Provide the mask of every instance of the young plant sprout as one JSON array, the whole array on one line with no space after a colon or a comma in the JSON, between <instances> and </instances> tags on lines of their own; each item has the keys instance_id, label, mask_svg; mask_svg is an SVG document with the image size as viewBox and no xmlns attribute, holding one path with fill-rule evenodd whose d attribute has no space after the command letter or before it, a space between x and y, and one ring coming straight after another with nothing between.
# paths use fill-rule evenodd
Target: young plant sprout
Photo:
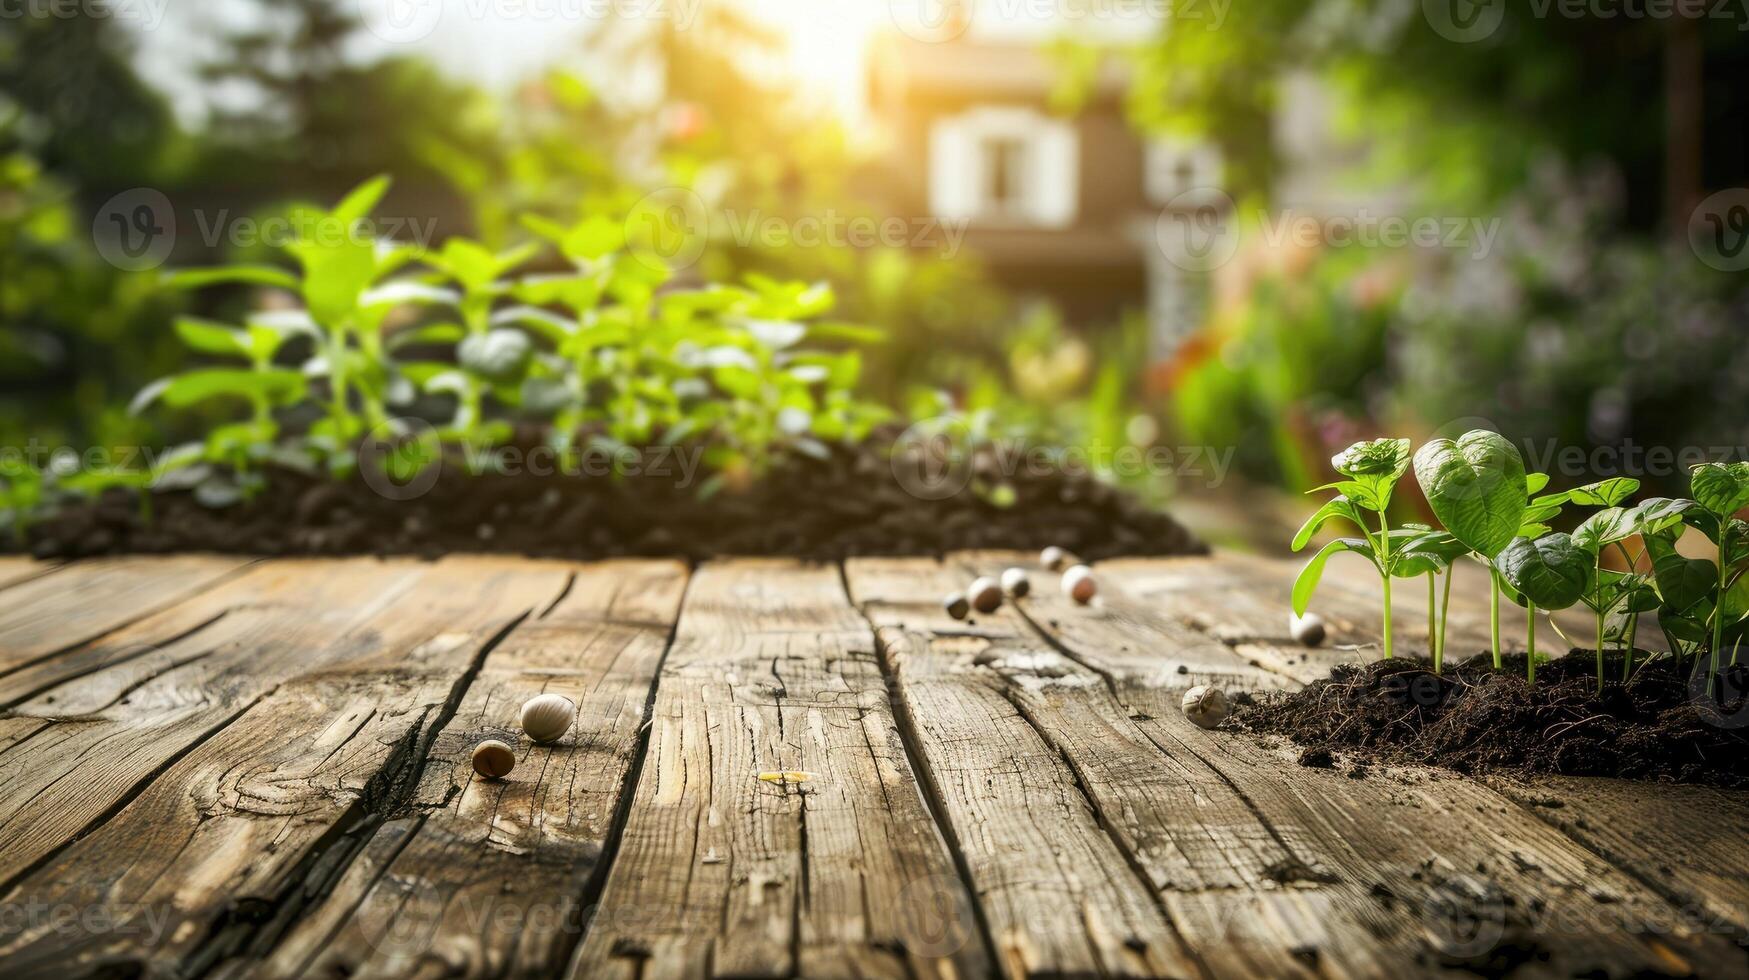
<instances>
[{"instance_id":1,"label":"young plant sprout","mask_svg":"<svg viewBox=\"0 0 1749 980\"><path fill-rule=\"evenodd\" d=\"M1534 485L1527 475L1520 453L1511 442L1497 433L1474 429L1455 441L1441 438L1425 444L1414 456L1415 473L1426 499L1445 529L1477 559L1489 567L1491 581L1490 616L1493 663L1497 670L1502 666L1499 608L1502 581L1493 561L1520 533L1530 508L1529 495Z\"/></svg>"},{"instance_id":2,"label":"young plant sprout","mask_svg":"<svg viewBox=\"0 0 1749 980\"><path fill-rule=\"evenodd\" d=\"M1495 559L1494 566L1510 595L1528 608L1527 659L1527 680L1534 685L1537 659L1535 633L1538 608L1551 612L1570 607L1580 600L1587 588L1589 563L1585 553L1565 533L1549 533L1533 540L1523 536L1515 538ZM1601 652L1599 657L1601 685Z\"/></svg>"},{"instance_id":3,"label":"young plant sprout","mask_svg":"<svg viewBox=\"0 0 1749 980\"><path fill-rule=\"evenodd\" d=\"M1354 444L1330 460L1333 468L1346 479L1314 490L1336 490L1338 495L1329 501L1302 526L1293 541L1293 551L1303 550L1316 532L1334 517L1346 520L1361 531L1363 538L1340 538L1324 546L1310 560L1295 581L1292 594L1294 615L1304 615L1330 557L1342 551L1365 555L1379 573L1383 588L1383 651L1386 659L1392 657L1391 586L1396 557L1393 553L1393 536L1387 513L1395 486L1410 466L1410 440L1388 438ZM1366 513L1376 514L1377 530L1370 528Z\"/></svg>"},{"instance_id":4,"label":"young plant sprout","mask_svg":"<svg viewBox=\"0 0 1749 980\"><path fill-rule=\"evenodd\" d=\"M1025 570L1017 567L1010 567L1003 572L1000 580L1003 591L1010 596L1017 598L1025 597L1030 591L1030 581Z\"/></svg>"},{"instance_id":5,"label":"young plant sprout","mask_svg":"<svg viewBox=\"0 0 1749 980\"><path fill-rule=\"evenodd\" d=\"M1092 601L1097 592L1097 583L1091 568L1085 565L1075 565L1066 571L1061 580L1062 591L1075 602L1084 605Z\"/></svg>"}]
</instances>

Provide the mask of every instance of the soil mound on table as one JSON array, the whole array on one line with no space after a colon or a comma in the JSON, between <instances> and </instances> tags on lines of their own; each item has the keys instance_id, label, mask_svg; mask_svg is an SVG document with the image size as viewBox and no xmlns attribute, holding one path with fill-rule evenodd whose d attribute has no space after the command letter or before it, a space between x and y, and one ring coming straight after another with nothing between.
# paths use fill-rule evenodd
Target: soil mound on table
<instances>
[{"instance_id":1,"label":"soil mound on table","mask_svg":"<svg viewBox=\"0 0 1749 980\"><path fill-rule=\"evenodd\" d=\"M188 491L154 493L148 520L137 498L120 491L63 510L32 528L27 549L41 558L192 551L277 555L407 554L429 557L451 552L493 552L582 559L622 556L678 556L701 559L724 555L768 555L830 560L859 555L934 555L963 548L1037 549L1057 544L1084 558L1201 553L1207 548L1173 519L1127 493L1085 475L1024 466L1007 477L984 456L965 461L963 471L896 467L886 447L834 448L828 458L794 455L781 459L763 479L701 497L702 470L683 480L678 456L639 475L475 474L458 465L443 465L429 488L409 499L391 499L358 476L341 483L287 469L268 470L269 486L251 501L217 509L204 506Z\"/></svg>"},{"instance_id":2,"label":"soil mound on table","mask_svg":"<svg viewBox=\"0 0 1749 980\"><path fill-rule=\"evenodd\" d=\"M1301 764L1333 766L1336 751L1361 768L1368 762L1409 762L1442 767L1468 774L1505 772L1600 776L1749 788L1749 666L1729 667L1708 682L1667 656L1636 662L1633 681L1622 684L1622 657L1606 654L1606 686L1598 696L1594 652L1576 650L1539 667L1535 687L1526 684L1524 655L1506 658L1504 671L1493 671L1490 656L1474 657L1435 676L1425 662L1410 658L1339 667L1328 677L1295 692L1236 696L1235 724L1251 731L1284 735L1304 747Z\"/></svg>"}]
</instances>

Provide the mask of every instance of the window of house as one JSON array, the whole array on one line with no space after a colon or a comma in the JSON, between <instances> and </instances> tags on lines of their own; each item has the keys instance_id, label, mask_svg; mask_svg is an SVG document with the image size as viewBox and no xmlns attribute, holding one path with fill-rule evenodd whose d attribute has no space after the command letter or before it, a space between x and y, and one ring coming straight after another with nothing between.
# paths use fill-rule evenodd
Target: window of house
<instances>
[{"instance_id":1,"label":"window of house","mask_svg":"<svg viewBox=\"0 0 1749 980\"><path fill-rule=\"evenodd\" d=\"M1077 134L1071 124L1024 107L982 107L936 121L930 139L930 208L943 219L1000 225L1063 227L1074 223L1079 198L1079 166Z\"/></svg>"}]
</instances>

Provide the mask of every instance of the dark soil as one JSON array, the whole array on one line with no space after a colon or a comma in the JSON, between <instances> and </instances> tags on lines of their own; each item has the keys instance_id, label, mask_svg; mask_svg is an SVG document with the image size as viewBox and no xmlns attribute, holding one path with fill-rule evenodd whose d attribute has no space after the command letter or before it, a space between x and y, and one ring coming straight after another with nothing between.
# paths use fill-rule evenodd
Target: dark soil
<instances>
[{"instance_id":1,"label":"dark soil","mask_svg":"<svg viewBox=\"0 0 1749 980\"><path fill-rule=\"evenodd\" d=\"M1621 656L1606 655L1607 685L1598 697L1595 654L1578 650L1539 667L1534 688L1524 680L1525 657L1506 657L1504 671L1494 672L1489 656L1475 657L1436 676L1425 662L1410 658L1339 667L1327 678L1295 692L1235 697L1234 724L1251 731L1284 735L1303 747L1302 765L1331 767L1338 751L1348 763L1401 762L1438 766L1468 774L1503 772L1601 776L1749 788L1749 666L1728 667L1708 684L1664 655L1637 666L1633 682L1623 685Z\"/></svg>"},{"instance_id":2,"label":"dark soil","mask_svg":"<svg viewBox=\"0 0 1749 980\"><path fill-rule=\"evenodd\" d=\"M1206 548L1174 520L1119 490L1081 474L1025 471L1003 480L982 457L967 462L967 486L939 500L906 491L884 446L834 450L829 460L798 455L782 459L765 478L700 499L701 472L690 481L679 478L680 459L670 460L661 476L473 475L460 465L445 465L428 491L409 500L390 499L358 477L340 483L288 469L270 470L268 487L251 501L216 510L202 505L187 491L154 493L148 520L137 498L117 490L94 502L72 504L31 529L26 549L44 559L110 554L200 551L273 555L409 554L429 557L451 552L495 552L583 559L626 556L774 555L826 560L858 555L935 555L956 549L1065 547L1082 558L1199 553ZM1012 501L999 507L987 488L1004 483L1013 489Z\"/></svg>"}]
</instances>

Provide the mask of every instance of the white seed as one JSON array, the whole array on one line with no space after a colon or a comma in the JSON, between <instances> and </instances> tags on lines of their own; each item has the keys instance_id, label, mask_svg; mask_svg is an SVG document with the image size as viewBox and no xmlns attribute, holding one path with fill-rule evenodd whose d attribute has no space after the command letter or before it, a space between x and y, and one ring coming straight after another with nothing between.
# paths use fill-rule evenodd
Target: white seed
<instances>
[{"instance_id":1,"label":"white seed","mask_svg":"<svg viewBox=\"0 0 1749 980\"><path fill-rule=\"evenodd\" d=\"M1204 729L1214 729L1228 716L1229 706L1224 692L1220 688L1204 685L1191 687L1184 695L1182 701L1182 708L1185 715L1191 722Z\"/></svg>"},{"instance_id":2,"label":"white seed","mask_svg":"<svg viewBox=\"0 0 1749 980\"><path fill-rule=\"evenodd\" d=\"M1091 569L1085 565L1076 565L1067 570L1062 577L1061 585L1063 592L1077 603L1085 604L1091 601L1097 592L1097 584Z\"/></svg>"},{"instance_id":3,"label":"white seed","mask_svg":"<svg viewBox=\"0 0 1749 980\"><path fill-rule=\"evenodd\" d=\"M1001 605L1003 596L1001 586L997 580L986 576L975 579L969 588L968 593L972 607L978 612L986 614L995 612Z\"/></svg>"},{"instance_id":4,"label":"white seed","mask_svg":"<svg viewBox=\"0 0 1749 980\"><path fill-rule=\"evenodd\" d=\"M477 744L472 753L472 766L476 773L489 779L501 779L506 776L513 770L516 763L515 749L506 742L496 739L486 739Z\"/></svg>"},{"instance_id":5,"label":"white seed","mask_svg":"<svg viewBox=\"0 0 1749 980\"><path fill-rule=\"evenodd\" d=\"M1025 597L1030 591L1030 581L1025 570L1018 567L1010 567L1001 574L1001 585L1004 592L1016 598Z\"/></svg>"},{"instance_id":6,"label":"white seed","mask_svg":"<svg viewBox=\"0 0 1749 980\"><path fill-rule=\"evenodd\" d=\"M964 593L956 592L944 597L942 604L945 611L955 620L963 620L969 615L970 605Z\"/></svg>"},{"instance_id":7,"label":"white seed","mask_svg":"<svg viewBox=\"0 0 1749 980\"><path fill-rule=\"evenodd\" d=\"M1317 647L1325 641L1327 634L1325 619L1316 613L1309 612L1303 616L1290 615L1290 634L1296 642L1309 647Z\"/></svg>"},{"instance_id":8,"label":"white seed","mask_svg":"<svg viewBox=\"0 0 1749 980\"><path fill-rule=\"evenodd\" d=\"M525 702L521 710L520 721L523 731L536 743L549 744L557 741L567 733L575 717L576 707L570 699L556 694L543 694Z\"/></svg>"},{"instance_id":9,"label":"white seed","mask_svg":"<svg viewBox=\"0 0 1749 980\"><path fill-rule=\"evenodd\" d=\"M1057 546L1049 546L1042 550L1040 556L1040 564L1050 571L1060 571L1070 563L1071 557L1065 549Z\"/></svg>"}]
</instances>

